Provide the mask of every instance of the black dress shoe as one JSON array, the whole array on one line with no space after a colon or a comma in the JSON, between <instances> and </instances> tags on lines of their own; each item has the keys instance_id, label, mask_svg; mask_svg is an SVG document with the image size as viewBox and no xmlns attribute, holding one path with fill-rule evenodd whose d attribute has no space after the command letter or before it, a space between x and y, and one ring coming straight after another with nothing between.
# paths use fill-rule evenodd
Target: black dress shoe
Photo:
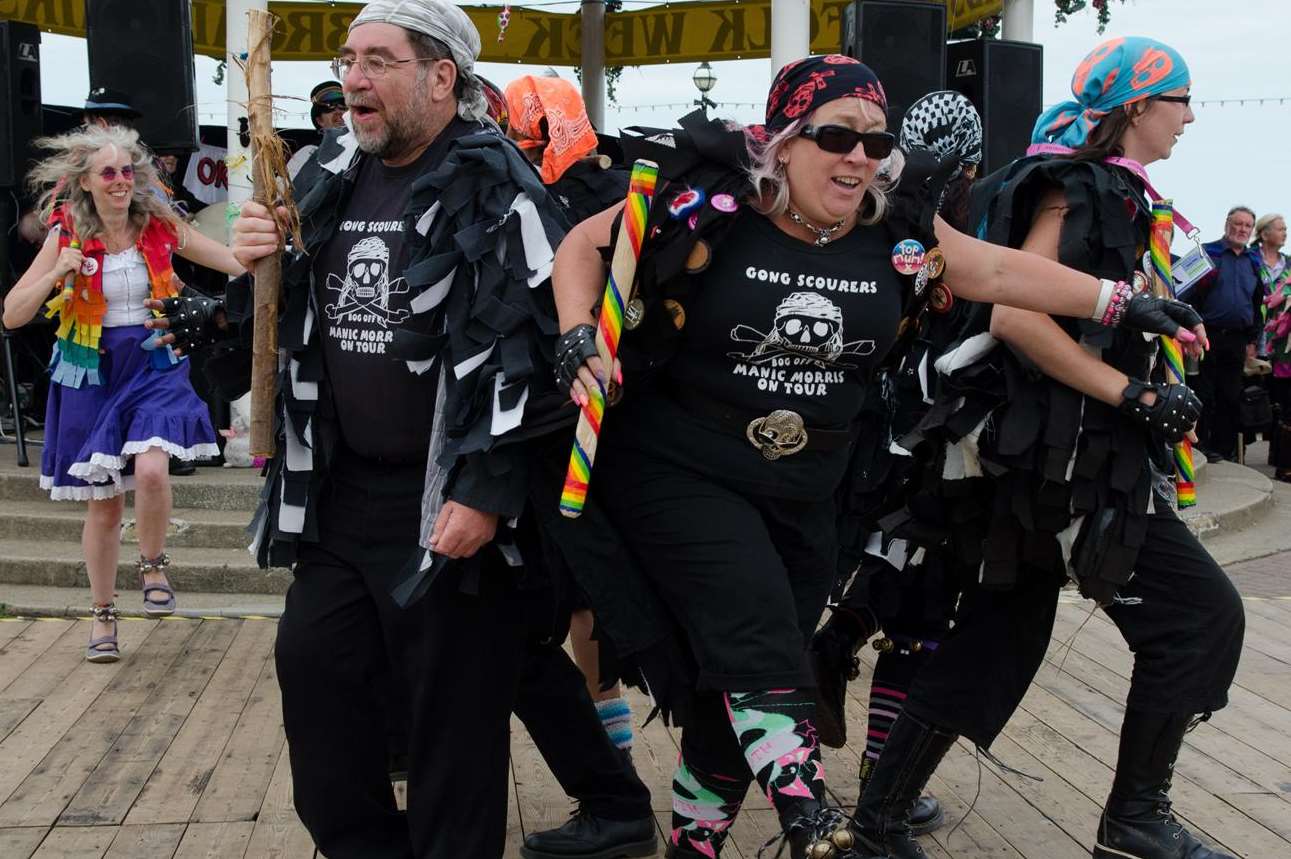
<instances>
[{"instance_id":1,"label":"black dress shoe","mask_svg":"<svg viewBox=\"0 0 1291 859\"><path fill-rule=\"evenodd\" d=\"M652 816L629 821L617 821L595 816L579 808L564 825L555 829L533 833L526 837L519 853L524 859L620 859L624 857L639 857L654 856L656 852L656 825Z\"/></svg>"},{"instance_id":2,"label":"black dress shoe","mask_svg":"<svg viewBox=\"0 0 1291 859\"><path fill-rule=\"evenodd\" d=\"M196 473L196 467L195 462L180 460L173 457L169 460L168 469L168 473L173 476L188 476Z\"/></svg>"}]
</instances>

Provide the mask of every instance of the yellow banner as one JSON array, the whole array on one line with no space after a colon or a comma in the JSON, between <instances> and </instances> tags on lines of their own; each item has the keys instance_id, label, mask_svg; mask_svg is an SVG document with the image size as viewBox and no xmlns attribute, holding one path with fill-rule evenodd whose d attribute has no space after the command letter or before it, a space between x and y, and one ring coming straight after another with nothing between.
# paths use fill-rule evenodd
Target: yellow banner
<instances>
[{"instance_id":1,"label":"yellow banner","mask_svg":"<svg viewBox=\"0 0 1291 859\"><path fill-rule=\"evenodd\" d=\"M681 3L606 15L605 53L607 65L635 65L762 58L770 56L770 0L715 0L711 2ZM580 61L581 16L514 7L505 37L499 42L497 17L500 7L464 6L482 36L482 61L575 67ZM328 60L337 55L351 21L361 7L359 3L270 2L269 9L281 19L272 48L275 61ZM94 0L0 0L0 18L36 24L45 31L74 36L85 35L84 3ZM192 22L195 52L215 57L225 56L225 3L221 0L192 0ZM811 0L811 49L821 54L841 49L843 12L851 0ZM949 29L955 30L1001 11L1003 0L947 0Z\"/></svg>"}]
</instances>

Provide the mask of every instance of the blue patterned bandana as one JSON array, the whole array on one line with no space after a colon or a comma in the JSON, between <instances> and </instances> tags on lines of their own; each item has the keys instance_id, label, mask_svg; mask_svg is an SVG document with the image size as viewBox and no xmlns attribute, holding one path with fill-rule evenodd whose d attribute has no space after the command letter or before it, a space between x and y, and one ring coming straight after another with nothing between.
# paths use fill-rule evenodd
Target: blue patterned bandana
<instances>
[{"instance_id":1,"label":"blue patterned bandana","mask_svg":"<svg viewBox=\"0 0 1291 859\"><path fill-rule=\"evenodd\" d=\"M1145 37L1118 37L1101 44L1081 62L1073 76L1071 87L1075 100L1062 103L1045 112L1037 121L1032 134L1032 144L1056 144L1076 149L1084 144L1095 127L1114 108L1190 85L1191 81L1188 66L1179 53L1164 43Z\"/></svg>"}]
</instances>

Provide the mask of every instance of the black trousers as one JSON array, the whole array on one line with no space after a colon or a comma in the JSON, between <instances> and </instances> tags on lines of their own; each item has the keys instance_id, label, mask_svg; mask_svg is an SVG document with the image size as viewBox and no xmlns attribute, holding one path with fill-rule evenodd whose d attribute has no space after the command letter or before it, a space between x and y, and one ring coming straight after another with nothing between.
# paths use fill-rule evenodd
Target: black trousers
<instances>
[{"instance_id":1,"label":"black trousers","mask_svg":"<svg viewBox=\"0 0 1291 859\"><path fill-rule=\"evenodd\" d=\"M626 759L610 743L579 674L553 633L558 615L546 590L521 590L517 571L498 560L485 565L478 594L460 593L445 580L408 610L398 609L388 595L397 575L416 549L423 467L384 467L340 454L319 501L321 543L303 549L279 629L276 654L297 811L321 851L332 859L402 857L501 857L505 832L510 713L520 716L563 788L598 816L623 819L649 816L649 795ZM409 756L409 814L397 812L387 770L388 751L404 743Z\"/></svg>"},{"instance_id":2,"label":"black trousers","mask_svg":"<svg viewBox=\"0 0 1291 859\"><path fill-rule=\"evenodd\" d=\"M1244 630L1244 611L1239 594L1226 575L1173 511L1163 511L1153 516L1132 577L1106 611L1136 656L1126 706L1149 712L1194 714L1223 708L1240 656ZM914 679L905 709L925 723L962 734L984 748L989 747L1016 709L1044 659L1053 628L1061 579L1026 569L1011 590L967 589L961 602L956 627Z\"/></svg>"},{"instance_id":3,"label":"black trousers","mask_svg":"<svg viewBox=\"0 0 1291 859\"><path fill-rule=\"evenodd\" d=\"M1240 397L1244 382L1244 371L1248 334L1243 329L1222 329L1208 332L1211 348L1200 364L1200 373L1197 393L1203 403L1203 414L1198 428L1203 447L1230 458L1236 457L1238 435L1240 431Z\"/></svg>"}]
</instances>

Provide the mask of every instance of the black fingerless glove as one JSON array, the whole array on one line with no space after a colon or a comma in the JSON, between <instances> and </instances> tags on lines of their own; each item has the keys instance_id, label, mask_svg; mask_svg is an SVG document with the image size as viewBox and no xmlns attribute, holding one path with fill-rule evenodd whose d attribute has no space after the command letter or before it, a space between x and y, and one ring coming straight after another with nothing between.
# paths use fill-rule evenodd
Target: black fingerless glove
<instances>
[{"instance_id":1,"label":"black fingerless glove","mask_svg":"<svg viewBox=\"0 0 1291 859\"><path fill-rule=\"evenodd\" d=\"M181 296L162 299L163 313L169 324L167 331L174 335L175 341L173 345L187 353L208 346L223 335L217 320L224 312L224 305L220 300L197 296Z\"/></svg>"},{"instance_id":2,"label":"black fingerless glove","mask_svg":"<svg viewBox=\"0 0 1291 859\"><path fill-rule=\"evenodd\" d=\"M1153 432L1162 436L1172 445L1182 441L1199 419L1203 405L1190 388L1184 385L1165 385L1132 380L1122 393L1121 411L1136 422ZM1146 389L1156 392L1155 402L1150 406L1141 402L1139 398Z\"/></svg>"},{"instance_id":3,"label":"black fingerless glove","mask_svg":"<svg viewBox=\"0 0 1291 859\"><path fill-rule=\"evenodd\" d=\"M589 359L598 355L595 343L596 327L587 323L576 326L560 336L556 342L555 351L555 380L561 392L568 393L580 369Z\"/></svg>"},{"instance_id":4,"label":"black fingerless glove","mask_svg":"<svg viewBox=\"0 0 1291 859\"><path fill-rule=\"evenodd\" d=\"M1202 318L1192 306L1174 299L1155 297L1145 292L1133 293L1125 304L1123 316L1117 321L1119 325L1152 334L1160 334L1173 338L1181 327L1189 330L1202 323Z\"/></svg>"}]
</instances>

